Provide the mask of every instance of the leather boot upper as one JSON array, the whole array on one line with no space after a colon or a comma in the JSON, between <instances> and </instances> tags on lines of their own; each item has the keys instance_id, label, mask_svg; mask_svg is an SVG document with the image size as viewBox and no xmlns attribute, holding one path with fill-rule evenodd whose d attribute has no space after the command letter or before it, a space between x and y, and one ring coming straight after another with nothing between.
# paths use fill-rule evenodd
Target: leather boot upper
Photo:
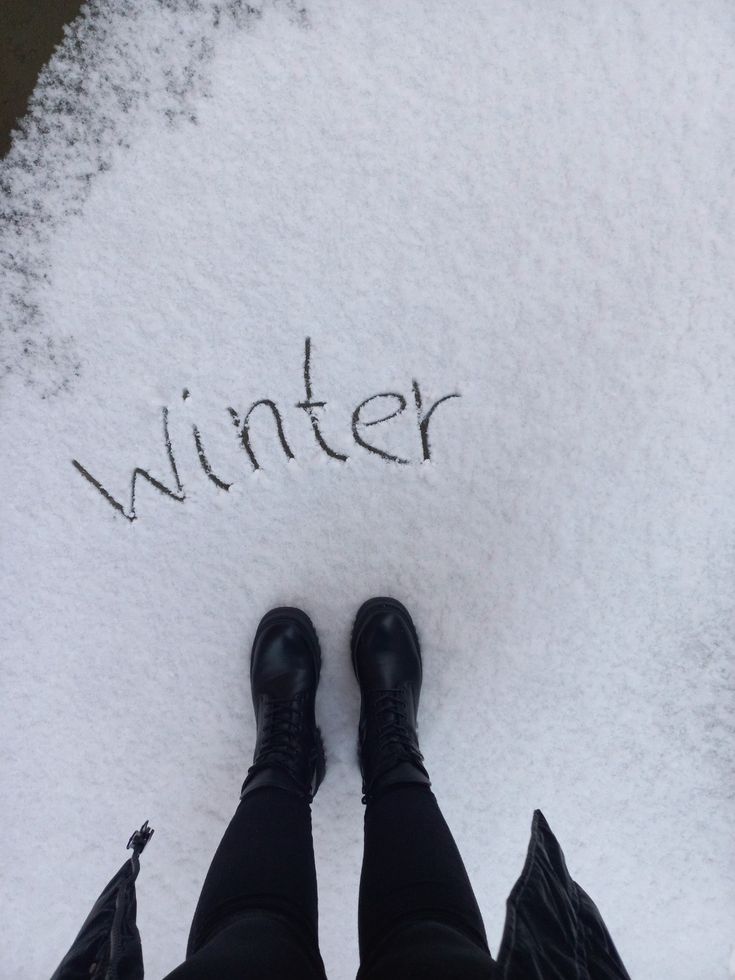
<instances>
[{"instance_id":1,"label":"leather boot upper","mask_svg":"<svg viewBox=\"0 0 735 980\"><path fill-rule=\"evenodd\" d=\"M251 652L250 679L257 729L254 759L242 788L241 797L263 785L280 786L312 799L324 777L325 765L321 735L315 721L315 699L321 664L321 655L315 631L306 614L289 607L279 607L266 614L258 627Z\"/></svg>"},{"instance_id":2,"label":"leather boot upper","mask_svg":"<svg viewBox=\"0 0 735 980\"><path fill-rule=\"evenodd\" d=\"M397 600L379 597L363 605L357 615L352 640L353 664L362 694L358 741L358 747L363 784L363 803L375 798L389 786L401 783L420 783L431 786L419 747L417 717L422 680L422 663L419 642L412 620L406 609Z\"/></svg>"}]
</instances>

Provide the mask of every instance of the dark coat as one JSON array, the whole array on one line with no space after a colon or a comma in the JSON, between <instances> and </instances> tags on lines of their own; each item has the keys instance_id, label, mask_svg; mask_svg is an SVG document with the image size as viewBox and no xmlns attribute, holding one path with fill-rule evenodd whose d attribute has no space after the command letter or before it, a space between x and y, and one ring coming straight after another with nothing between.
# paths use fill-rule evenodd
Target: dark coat
<instances>
[{"instance_id":1,"label":"dark coat","mask_svg":"<svg viewBox=\"0 0 735 980\"><path fill-rule=\"evenodd\" d=\"M52 976L50 980L143 980L144 972L140 935L136 923L137 906L135 884L139 869L139 856L153 833L146 820L140 829L132 834L126 846L134 852L107 884L93 906L68 952Z\"/></svg>"},{"instance_id":2,"label":"dark coat","mask_svg":"<svg viewBox=\"0 0 735 980\"><path fill-rule=\"evenodd\" d=\"M528 851L523 870L507 901L507 916L497 960L496 980L630 980L598 908L589 896L569 875L562 850L541 811L535 810Z\"/></svg>"},{"instance_id":3,"label":"dark coat","mask_svg":"<svg viewBox=\"0 0 735 980\"><path fill-rule=\"evenodd\" d=\"M493 980L630 980L598 909L590 897L569 875L562 850L540 810L535 810L528 851L523 870L507 901L507 916ZM143 965L140 936L135 923L136 915L135 879L139 869L138 856L152 833L147 823L131 837L128 846L133 848L133 855L110 881L93 908L71 948L50 980L143 980Z\"/></svg>"}]
</instances>

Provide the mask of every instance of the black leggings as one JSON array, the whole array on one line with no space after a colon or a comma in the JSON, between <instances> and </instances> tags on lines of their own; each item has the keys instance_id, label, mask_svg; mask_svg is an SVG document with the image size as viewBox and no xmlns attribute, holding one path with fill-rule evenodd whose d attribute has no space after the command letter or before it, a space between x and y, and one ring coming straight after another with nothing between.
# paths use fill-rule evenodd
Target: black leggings
<instances>
[{"instance_id":1,"label":"black leggings","mask_svg":"<svg viewBox=\"0 0 735 980\"><path fill-rule=\"evenodd\" d=\"M318 946L317 884L312 839L310 803L280 788L264 787L244 797L226 831L207 874L193 920L185 960L164 980L272 980L280 978L325 980L325 972ZM390 787L381 798L366 804L364 819L364 852L359 895L358 925L360 964L357 980L444 980L448 977L488 980L494 976L494 962L490 954L481 915L459 851L430 788L415 784Z\"/></svg>"}]
</instances>

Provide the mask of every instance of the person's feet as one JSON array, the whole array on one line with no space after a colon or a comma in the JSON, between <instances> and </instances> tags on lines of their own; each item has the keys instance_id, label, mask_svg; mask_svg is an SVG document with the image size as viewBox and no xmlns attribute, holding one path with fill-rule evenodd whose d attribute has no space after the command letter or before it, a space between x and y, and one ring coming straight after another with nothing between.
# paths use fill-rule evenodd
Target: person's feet
<instances>
[{"instance_id":1,"label":"person's feet","mask_svg":"<svg viewBox=\"0 0 735 980\"><path fill-rule=\"evenodd\" d=\"M326 766L324 749L320 731L315 722L315 698L320 674L321 656L317 634L308 616L301 610L291 607L277 607L265 614L257 628L251 652L250 677L257 732L254 760L242 787L241 799L261 786L278 786L306 797L311 802L325 776Z\"/></svg>"},{"instance_id":2,"label":"person's feet","mask_svg":"<svg viewBox=\"0 0 735 980\"><path fill-rule=\"evenodd\" d=\"M355 619L351 642L353 668L361 690L361 708L358 735L358 756L363 782L363 803L376 799L387 787L399 784L415 783L432 786L419 749L417 716L422 680L422 662L419 641L411 616L401 603L389 597L374 597L361 606Z\"/></svg>"},{"instance_id":3,"label":"person's feet","mask_svg":"<svg viewBox=\"0 0 735 980\"><path fill-rule=\"evenodd\" d=\"M251 651L250 676L257 731L254 759L242 788L241 798L263 786L277 786L307 798L311 802L326 774L326 761L321 733L315 722L315 699L321 667L321 655L317 634L307 614L293 607L277 607L265 614L257 628ZM361 707L358 734L358 756L362 778L363 803L376 798L388 787L399 784L432 785L419 748L417 715L422 681L422 662L418 636L409 612L399 601L388 597L374 597L360 607L352 630L351 647L353 668L361 690Z\"/></svg>"}]
</instances>

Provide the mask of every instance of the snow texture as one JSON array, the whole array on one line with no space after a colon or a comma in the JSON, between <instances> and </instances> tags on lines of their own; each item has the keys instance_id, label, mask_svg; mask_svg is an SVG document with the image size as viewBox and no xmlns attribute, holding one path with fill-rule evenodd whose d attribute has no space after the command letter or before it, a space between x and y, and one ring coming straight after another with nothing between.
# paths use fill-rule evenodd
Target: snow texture
<instances>
[{"instance_id":1,"label":"snow texture","mask_svg":"<svg viewBox=\"0 0 735 980\"><path fill-rule=\"evenodd\" d=\"M302 605L320 630L324 659L316 712L326 740L329 771L313 805L322 952L330 978L355 976L363 810L355 750L359 697L347 651L354 610L370 594L393 594L411 607L422 639L425 664L419 734L435 791L464 858L496 953L508 894L522 867L533 808L541 806L566 853L570 871L599 906L635 980L718 980L732 974L735 910L733 723L735 240L733 206L735 20L730 2L500 2L368 4L330 0L251 7L239 2L100 0L85 7L40 78L29 112L2 167L2 255L4 499L2 747L4 761L3 978L34 978L51 974L104 883L121 863L128 834L147 817L157 832L143 857L138 892L147 977L160 976L180 962L200 886L252 758L255 728L246 671L251 639L260 615L278 603ZM312 411L331 457L314 437L303 376L308 337ZM425 412L439 398L423 449L414 380ZM277 406L290 459L277 438L272 410L263 398Z\"/></svg>"}]
</instances>

